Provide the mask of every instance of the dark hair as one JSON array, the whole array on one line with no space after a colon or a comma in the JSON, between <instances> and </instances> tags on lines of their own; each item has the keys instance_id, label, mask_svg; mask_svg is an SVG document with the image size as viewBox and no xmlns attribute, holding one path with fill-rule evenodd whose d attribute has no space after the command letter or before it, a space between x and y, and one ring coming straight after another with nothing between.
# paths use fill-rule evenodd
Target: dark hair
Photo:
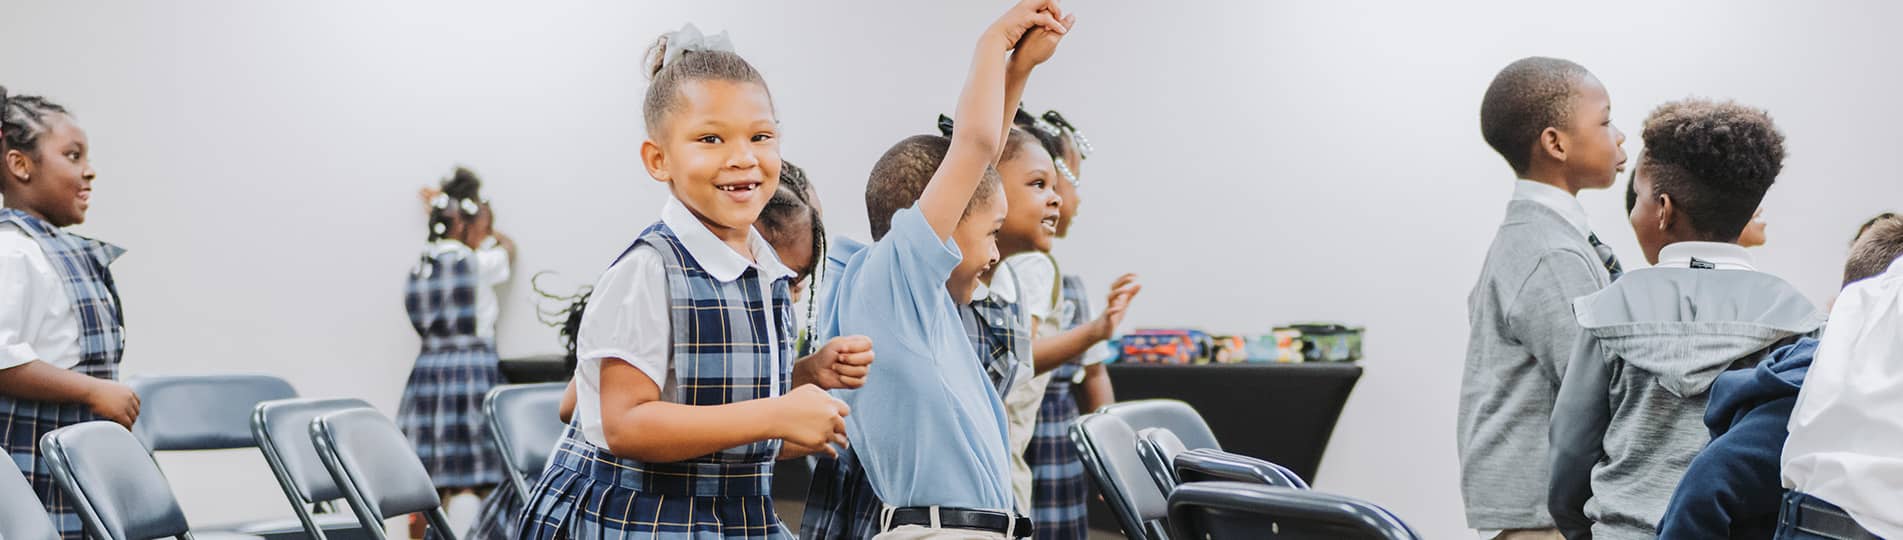
<instances>
[{"instance_id":1,"label":"dark hair","mask_svg":"<svg viewBox=\"0 0 1903 540\"><path fill-rule=\"evenodd\" d=\"M450 226L463 220L475 216L479 213L482 200L480 195L481 181L477 175L465 167L459 166L453 170L451 175L442 180L439 187L443 195L431 202L429 241L435 241L444 238Z\"/></svg>"},{"instance_id":2,"label":"dark hair","mask_svg":"<svg viewBox=\"0 0 1903 540\"><path fill-rule=\"evenodd\" d=\"M1662 104L1649 115L1643 125L1644 151L1637 170L1651 179L1655 193L1669 195L1676 206L1689 220L1701 240L1733 242L1749 222L1780 171L1785 154L1784 137L1764 110L1731 102L1692 98Z\"/></svg>"},{"instance_id":3,"label":"dark hair","mask_svg":"<svg viewBox=\"0 0 1903 540\"><path fill-rule=\"evenodd\" d=\"M1865 224L1852 248L1845 267L1844 286L1883 274L1903 253L1903 219L1889 213L1885 213Z\"/></svg>"},{"instance_id":4,"label":"dark hair","mask_svg":"<svg viewBox=\"0 0 1903 540\"><path fill-rule=\"evenodd\" d=\"M650 82L645 94L643 113L646 128L651 138L662 132L667 115L678 106L680 86L692 81L713 80L759 84L764 91L767 87L762 75L742 57L732 51L706 50L691 50L682 52L671 62L666 62L669 49L669 34L664 34L655 40L647 52L646 74Z\"/></svg>"},{"instance_id":5,"label":"dark hair","mask_svg":"<svg viewBox=\"0 0 1903 540\"><path fill-rule=\"evenodd\" d=\"M871 231L875 241L882 238L890 230L893 218L899 210L911 207L918 201L950 150L951 138L935 135L916 135L902 140L886 151L874 165L868 181L865 195ZM980 204L990 201L999 188L1000 180L995 168L987 168L964 211L966 215Z\"/></svg>"},{"instance_id":6,"label":"dark hair","mask_svg":"<svg viewBox=\"0 0 1903 540\"><path fill-rule=\"evenodd\" d=\"M817 210L808 199L811 187L805 176L804 171L791 163L783 161L780 176L780 185L761 212L755 224L770 243L777 245L799 233L810 233L814 251L814 258L809 267L792 269L800 274L811 277L817 282L816 271L824 254L825 232ZM802 219L808 220L806 231L796 229Z\"/></svg>"},{"instance_id":7,"label":"dark hair","mask_svg":"<svg viewBox=\"0 0 1903 540\"><path fill-rule=\"evenodd\" d=\"M1578 82L1592 76L1583 66L1567 60L1543 57L1529 57L1515 61L1504 68L1495 76L1484 95L1480 112L1481 131L1486 142L1507 161L1516 174L1524 174L1530 166L1534 147L1541 133L1548 127L1563 128L1569 127L1572 102L1578 93Z\"/></svg>"},{"instance_id":8,"label":"dark hair","mask_svg":"<svg viewBox=\"0 0 1903 540\"><path fill-rule=\"evenodd\" d=\"M1070 145L1070 139L1064 136L1061 128L1048 122L1042 121L1020 107L1015 114L1013 124L1038 140L1041 146L1055 159L1062 159Z\"/></svg>"},{"instance_id":9,"label":"dark hair","mask_svg":"<svg viewBox=\"0 0 1903 540\"><path fill-rule=\"evenodd\" d=\"M54 114L70 115L65 108L40 96L9 96L5 87L0 86L0 152L15 150L37 157L39 138L47 132L47 118Z\"/></svg>"},{"instance_id":10,"label":"dark hair","mask_svg":"<svg viewBox=\"0 0 1903 540\"><path fill-rule=\"evenodd\" d=\"M585 286L576 292L568 295L560 295L545 291L539 284L539 279L550 272L544 271L531 276L531 284L533 291L545 299L557 301L559 307L552 309L537 308L537 318L544 324L557 328L559 342L565 350L565 359L568 371L572 373L578 363L578 334L585 310L593 292L592 286Z\"/></svg>"}]
</instances>

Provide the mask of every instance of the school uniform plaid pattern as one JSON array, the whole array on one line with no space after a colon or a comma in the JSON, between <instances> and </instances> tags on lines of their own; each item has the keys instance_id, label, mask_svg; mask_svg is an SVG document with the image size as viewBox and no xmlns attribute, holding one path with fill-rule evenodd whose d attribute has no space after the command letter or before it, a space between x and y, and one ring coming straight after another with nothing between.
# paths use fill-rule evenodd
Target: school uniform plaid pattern
<instances>
[{"instance_id":1,"label":"school uniform plaid pattern","mask_svg":"<svg viewBox=\"0 0 1903 540\"><path fill-rule=\"evenodd\" d=\"M1083 368L1080 357L1053 370L1039 413L1037 426L1026 456L1034 475L1032 516L1037 538L1041 540L1068 540L1085 538L1087 531L1087 493L1084 468L1067 434L1070 425L1081 413L1071 392L1075 378ZM1060 308L1056 311L1069 317L1059 325L1067 330L1088 322L1090 312L1082 279L1076 276L1063 276L1060 289Z\"/></svg>"},{"instance_id":2,"label":"school uniform plaid pattern","mask_svg":"<svg viewBox=\"0 0 1903 540\"><path fill-rule=\"evenodd\" d=\"M482 399L500 380L498 357L488 342L477 336L476 289L480 286L473 258L468 252L454 251L424 257L409 277L405 302L413 327L423 342L400 401L397 421L439 489L460 489L494 486L502 481L501 460L493 445L480 407Z\"/></svg>"},{"instance_id":3,"label":"school uniform plaid pattern","mask_svg":"<svg viewBox=\"0 0 1903 540\"><path fill-rule=\"evenodd\" d=\"M801 522L800 539L868 539L879 533L878 515L883 507L852 450L848 448L838 459L818 457ZM1019 331L1012 322L1022 320L1018 306L984 298L959 311L968 331L967 336L975 350L984 353L986 371L996 389L1003 393L1015 367L1013 354L1030 354L1029 332Z\"/></svg>"},{"instance_id":4,"label":"school uniform plaid pattern","mask_svg":"<svg viewBox=\"0 0 1903 540\"><path fill-rule=\"evenodd\" d=\"M752 443L677 463L647 463L618 457L585 441L576 428L569 430L527 504L519 538L534 540L592 540L636 535L646 538L674 539L791 538L771 508L771 468L782 444L777 440ZM661 253L667 275L672 341L671 362L678 400L686 405L711 406L767 397L790 390L793 338L791 306L787 279L777 279L772 285L772 298L760 298L759 271L751 267L733 282L723 283L708 275L665 224L655 224L634 245L649 244ZM777 366L766 333L775 331L779 348ZM774 310L775 328L766 326L767 309ZM777 370L779 383L775 388L770 370Z\"/></svg>"},{"instance_id":5,"label":"school uniform plaid pattern","mask_svg":"<svg viewBox=\"0 0 1903 540\"><path fill-rule=\"evenodd\" d=\"M107 266L125 252L121 248L60 230L49 223L18 210L0 208L0 223L12 223L35 241L59 274L78 315L80 327L81 361L71 371L103 379L116 380L124 347L123 316L113 280ZM44 462L39 457L39 442L43 435L60 427L101 419L83 404L41 402L0 395L0 442L12 463L20 469L54 521L63 539L74 540L84 538L83 526L66 494L58 489Z\"/></svg>"},{"instance_id":6,"label":"school uniform plaid pattern","mask_svg":"<svg viewBox=\"0 0 1903 540\"><path fill-rule=\"evenodd\" d=\"M512 485L501 485L485 496L476 521L466 540L514 540L519 532L518 521L525 507L518 490Z\"/></svg>"}]
</instances>

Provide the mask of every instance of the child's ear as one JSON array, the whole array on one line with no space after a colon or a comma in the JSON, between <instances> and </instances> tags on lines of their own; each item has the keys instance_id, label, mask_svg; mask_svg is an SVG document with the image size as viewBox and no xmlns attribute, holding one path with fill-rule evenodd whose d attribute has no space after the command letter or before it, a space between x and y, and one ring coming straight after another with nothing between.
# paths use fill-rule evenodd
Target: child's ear
<instances>
[{"instance_id":1,"label":"child's ear","mask_svg":"<svg viewBox=\"0 0 1903 540\"><path fill-rule=\"evenodd\" d=\"M661 147L651 139L644 141L641 147L641 155L644 166L651 177L657 181L665 183L671 181L671 175L666 166L666 157Z\"/></svg>"},{"instance_id":2,"label":"child's ear","mask_svg":"<svg viewBox=\"0 0 1903 540\"><path fill-rule=\"evenodd\" d=\"M1658 194L1659 204L1658 218L1661 231L1671 231L1676 225L1679 218L1674 204L1669 194Z\"/></svg>"},{"instance_id":3,"label":"child's ear","mask_svg":"<svg viewBox=\"0 0 1903 540\"><path fill-rule=\"evenodd\" d=\"M18 150L7 150L4 157L6 166L12 177L20 179L22 183L29 182L32 174L33 164L29 158L22 152Z\"/></svg>"},{"instance_id":4,"label":"child's ear","mask_svg":"<svg viewBox=\"0 0 1903 540\"><path fill-rule=\"evenodd\" d=\"M1552 127L1546 127L1540 134L1538 139L1539 151L1556 161L1562 162L1566 161L1566 148L1567 142L1562 132Z\"/></svg>"}]
</instances>

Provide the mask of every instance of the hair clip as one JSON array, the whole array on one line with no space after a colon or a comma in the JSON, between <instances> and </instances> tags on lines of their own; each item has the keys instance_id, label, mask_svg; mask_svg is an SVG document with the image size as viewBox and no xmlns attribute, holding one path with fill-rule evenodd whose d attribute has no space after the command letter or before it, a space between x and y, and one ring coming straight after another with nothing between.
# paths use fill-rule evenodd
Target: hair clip
<instances>
[{"instance_id":1,"label":"hair clip","mask_svg":"<svg viewBox=\"0 0 1903 540\"><path fill-rule=\"evenodd\" d=\"M946 137L950 137L953 135L954 125L953 119L945 115L941 114L938 118L937 125L942 135Z\"/></svg>"},{"instance_id":2,"label":"hair clip","mask_svg":"<svg viewBox=\"0 0 1903 540\"><path fill-rule=\"evenodd\" d=\"M1080 186L1080 181L1078 177L1067 164L1062 157L1056 157L1053 161L1058 172L1075 187Z\"/></svg>"},{"instance_id":3,"label":"hair clip","mask_svg":"<svg viewBox=\"0 0 1903 540\"><path fill-rule=\"evenodd\" d=\"M441 235L446 233L447 227L445 223L441 222L437 222L432 224L432 231L437 235Z\"/></svg>"},{"instance_id":4,"label":"hair clip","mask_svg":"<svg viewBox=\"0 0 1903 540\"><path fill-rule=\"evenodd\" d=\"M441 210L448 208L450 199L447 194L439 193L432 197L430 204L433 209Z\"/></svg>"},{"instance_id":5,"label":"hair clip","mask_svg":"<svg viewBox=\"0 0 1903 540\"><path fill-rule=\"evenodd\" d=\"M460 199L460 207L464 214L473 216L479 213L480 207L475 200L466 198L464 199Z\"/></svg>"},{"instance_id":6,"label":"hair clip","mask_svg":"<svg viewBox=\"0 0 1903 540\"><path fill-rule=\"evenodd\" d=\"M711 35L705 35L690 22L678 30L668 34L665 54L662 61L663 67L673 64L688 52L712 51L735 52L727 32Z\"/></svg>"},{"instance_id":7,"label":"hair clip","mask_svg":"<svg viewBox=\"0 0 1903 540\"><path fill-rule=\"evenodd\" d=\"M1054 110L1050 110L1043 115L1041 119L1057 126L1068 134L1081 157L1088 158L1090 154L1094 152L1094 148L1080 130L1072 124L1058 112Z\"/></svg>"}]
</instances>

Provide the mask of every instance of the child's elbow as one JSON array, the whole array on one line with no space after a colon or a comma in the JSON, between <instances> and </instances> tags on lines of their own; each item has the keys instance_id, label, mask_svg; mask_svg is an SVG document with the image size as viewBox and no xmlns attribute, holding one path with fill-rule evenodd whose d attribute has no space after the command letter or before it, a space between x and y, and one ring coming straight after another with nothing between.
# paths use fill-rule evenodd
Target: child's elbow
<instances>
[{"instance_id":1,"label":"child's elbow","mask_svg":"<svg viewBox=\"0 0 1903 540\"><path fill-rule=\"evenodd\" d=\"M996 161L1001 152L1002 146L996 133L988 133L989 130L961 130L954 132L952 144L955 149L968 149L971 155L983 156L989 161Z\"/></svg>"},{"instance_id":2,"label":"child's elbow","mask_svg":"<svg viewBox=\"0 0 1903 540\"><path fill-rule=\"evenodd\" d=\"M661 454L664 450L652 444L651 437L647 438L639 437L634 432L639 430L622 430L604 429L604 436L610 453L621 458L652 463L674 461Z\"/></svg>"}]
</instances>

